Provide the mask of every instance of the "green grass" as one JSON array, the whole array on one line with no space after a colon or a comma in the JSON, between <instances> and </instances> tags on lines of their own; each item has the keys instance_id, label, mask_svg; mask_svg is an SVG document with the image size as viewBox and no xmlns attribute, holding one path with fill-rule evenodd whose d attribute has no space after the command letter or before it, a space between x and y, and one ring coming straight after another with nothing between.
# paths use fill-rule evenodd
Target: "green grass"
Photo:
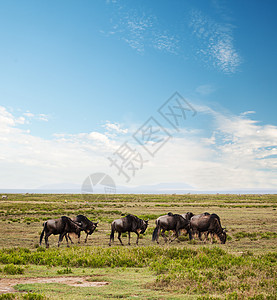
<instances>
[{"instance_id":1,"label":"green grass","mask_svg":"<svg viewBox=\"0 0 277 300\"><path fill-rule=\"evenodd\" d=\"M89 276L89 281L108 281L109 285L101 287L73 287L65 284L19 283L15 288L23 293L0 295L0 299L15 299L25 299L43 299L67 299L114 299L118 298L133 299L277 299L276 291L277 265L277 195L97 195L57 195L31 194L25 195L9 194L7 200L1 201L0 220L1 231L0 240L0 277L15 278L30 277ZM216 213L220 216L222 224L228 228L226 245L205 243L196 239L189 243L186 235L170 244L165 244L161 237L159 247L150 240L155 226L155 219L169 212L182 214L190 211L196 214L205 212ZM84 234L81 235L81 243L66 249L65 241L57 248L58 236L50 236L50 249L45 250L45 245L39 248L38 243L43 221L63 215L72 217L82 213L94 221L100 221L98 228L88 239L88 243L84 246ZM131 246L120 246L116 234L113 248L108 246L111 222L129 213L134 214L144 219L149 219L149 226L145 234L140 238L138 248L135 244L136 235L131 233ZM127 235L122 238L124 244L127 245Z\"/></svg>"},{"instance_id":2,"label":"green grass","mask_svg":"<svg viewBox=\"0 0 277 300\"><path fill-rule=\"evenodd\" d=\"M3 263L26 265L30 264L45 265L51 267L66 266L65 269L56 271L59 274L69 274L73 271L68 267L91 268L95 269L100 268L138 268L142 269L147 268L156 275L156 281L146 284L145 288L169 292L193 295L216 294L226 294L239 293L240 297L247 295L253 295L253 292L259 294L263 293L269 296L277 296L276 292L277 288L277 252L270 252L263 255L254 256L252 252L249 252L238 255L230 254L218 246L208 247L200 247L197 249L191 249L187 247L180 248L172 247L165 248L157 246L149 246L147 247L136 247L132 248L124 247L114 247L104 249L100 247L73 247L69 249L50 249L42 252L40 248L35 251L31 251L23 248L9 249L2 249L0 252L0 262Z\"/></svg>"}]
</instances>

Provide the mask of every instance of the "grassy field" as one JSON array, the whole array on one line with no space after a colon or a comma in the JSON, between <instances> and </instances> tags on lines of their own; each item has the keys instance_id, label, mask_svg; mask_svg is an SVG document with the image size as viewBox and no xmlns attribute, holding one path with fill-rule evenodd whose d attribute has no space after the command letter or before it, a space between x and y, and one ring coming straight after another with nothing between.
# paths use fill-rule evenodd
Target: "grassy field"
<instances>
[{"instance_id":1,"label":"grassy field","mask_svg":"<svg viewBox=\"0 0 277 300\"><path fill-rule=\"evenodd\" d=\"M0 299L64 299L69 297L73 299L114 299L118 298L141 299L277 299L277 195L85 195L78 195L14 194L1 201L0 214L1 233L0 238L0 277L16 281L15 289L24 293L10 293L0 295ZM205 244L198 240L188 241L188 236L181 236L180 242L176 241L167 245L160 239L161 245L155 245L151 240L156 218L169 212L182 214L189 211L198 214L206 211L218 214L221 218L223 226L227 226L227 243L223 245L217 243ZM58 236L49 237L50 249L46 250L38 245L43 221L52 218L57 218L63 215L73 217L78 214L83 214L93 221L99 221L98 229L88 239L88 244L84 244L84 233L81 237L81 243L67 248L65 240L58 250L57 246ZM135 234L131 235L131 246L120 246L116 236L113 247L108 246L110 230L110 224L113 220L125 216L128 212L145 219L150 219L148 229L139 242L139 246L135 246ZM71 277L75 276L90 282L106 282L106 285L89 287L71 286L61 283L28 283L25 278L36 278ZM127 244L127 238L124 234L123 243Z\"/></svg>"}]
</instances>

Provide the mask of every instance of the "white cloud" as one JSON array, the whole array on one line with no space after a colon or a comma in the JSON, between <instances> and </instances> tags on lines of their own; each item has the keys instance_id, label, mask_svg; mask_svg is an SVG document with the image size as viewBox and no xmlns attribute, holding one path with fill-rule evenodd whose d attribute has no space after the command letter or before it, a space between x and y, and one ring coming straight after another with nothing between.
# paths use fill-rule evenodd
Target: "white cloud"
<instances>
[{"instance_id":1,"label":"white cloud","mask_svg":"<svg viewBox=\"0 0 277 300\"><path fill-rule=\"evenodd\" d=\"M193 10L191 14L191 19L190 26L192 30L193 35L197 38L199 42L196 48L197 58L199 58L206 63L212 65L225 73L234 73L238 71L238 69L242 62L242 60L238 52L235 48L234 43L233 31L233 27L230 23L226 23L222 24L217 22L209 17L204 15L200 10Z\"/></svg>"},{"instance_id":2,"label":"white cloud","mask_svg":"<svg viewBox=\"0 0 277 300\"><path fill-rule=\"evenodd\" d=\"M119 124L106 123L105 128L117 134L105 134L96 131L73 134L56 133L53 139L45 139L31 135L30 131L21 129L16 117L0 106L0 145L1 188L34 188L43 185L64 182L70 182L80 184L90 174L96 172L103 172L111 175L115 181L117 185L126 185L125 177L121 175L118 169L110 166L108 159L127 141L131 149L140 153L144 162L142 168L136 171L135 177L131 181L131 185L137 185L167 182L183 182L198 189L211 190L247 188L275 188L277 183L277 127L272 125L262 125L258 122L249 118L247 114L239 115L229 115L213 110L208 107L193 105L199 113L198 117L205 117L210 119L210 127L196 130L186 128L169 140L153 158L132 138L130 131L126 132Z\"/></svg>"},{"instance_id":3,"label":"white cloud","mask_svg":"<svg viewBox=\"0 0 277 300\"><path fill-rule=\"evenodd\" d=\"M98 132L92 132L88 134L88 138L95 141L99 142L104 143L106 144L109 140L107 136Z\"/></svg>"},{"instance_id":4,"label":"white cloud","mask_svg":"<svg viewBox=\"0 0 277 300\"><path fill-rule=\"evenodd\" d=\"M213 110L208 107L196 107L196 109L210 119L210 125L208 137L203 137L204 132L184 130L181 135L175 136L165 145L152 161L146 164L142 171L142 175L135 178L136 184L142 184L142 178L144 184L151 184L155 179L155 182L183 182L198 189L207 190L239 189L250 188L276 188L277 182L277 126L267 125L260 125L258 121L249 119L244 116L228 115Z\"/></svg>"},{"instance_id":5,"label":"white cloud","mask_svg":"<svg viewBox=\"0 0 277 300\"><path fill-rule=\"evenodd\" d=\"M126 43L139 54L144 54L147 50L152 49L179 56L183 59L188 59L193 57L209 66L228 74L237 73L242 62L242 58L235 46L235 41L233 31L234 27L223 6L215 2L213 5L214 12L221 14L218 19L205 15L200 9L193 9L189 15L181 23L178 19L174 20L171 19L169 25L165 21L142 6L136 9L128 7L122 3L114 3L113 5L110 28L109 30L100 30L100 32L108 37L118 38ZM183 27L185 22L186 28ZM190 52L193 48L193 53Z\"/></svg>"},{"instance_id":6,"label":"white cloud","mask_svg":"<svg viewBox=\"0 0 277 300\"><path fill-rule=\"evenodd\" d=\"M111 19L112 28L108 31L101 30L99 31L107 36L115 36L125 42L139 54L144 54L147 48L154 48L161 51L173 54L177 54L179 47L179 39L171 32L162 26L156 15L143 11L140 9L129 9L116 3L113 11L113 15Z\"/></svg>"},{"instance_id":7,"label":"white cloud","mask_svg":"<svg viewBox=\"0 0 277 300\"><path fill-rule=\"evenodd\" d=\"M25 116L31 118L35 116L34 114L28 111L22 114Z\"/></svg>"},{"instance_id":8,"label":"white cloud","mask_svg":"<svg viewBox=\"0 0 277 300\"><path fill-rule=\"evenodd\" d=\"M128 133L128 129L127 128L123 129L122 127L123 126L118 123L112 123L108 121L107 121L105 125L102 126L105 128L110 132L115 132L121 134L126 134Z\"/></svg>"},{"instance_id":9,"label":"white cloud","mask_svg":"<svg viewBox=\"0 0 277 300\"><path fill-rule=\"evenodd\" d=\"M3 107L0 107L0 139L1 143L0 152L1 184L0 188L35 188L47 184L66 182L76 183L81 185L83 179L90 174L96 171L100 171L108 168L106 156L116 149L116 142L109 140L109 138L102 134L97 132L74 134L55 134L53 139L46 139L31 135L30 130L24 130L18 127L23 119L18 118L20 121Z\"/></svg>"},{"instance_id":10,"label":"white cloud","mask_svg":"<svg viewBox=\"0 0 277 300\"><path fill-rule=\"evenodd\" d=\"M244 116L251 114L255 114L257 112L253 111L247 111L245 112L244 112L239 115Z\"/></svg>"},{"instance_id":11,"label":"white cloud","mask_svg":"<svg viewBox=\"0 0 277 300\"><path fill-rule=\"evenodd\" d=\"M7 111L4 107L0 106L0 130L8 126L14 126L16 122L15 123L15 119L12 114Z\"/></svg>"},{"instance_id":12,"label":"white cloud","mask_svg":"<svg viewBox=\"0 0 277 300\"><path fill-rule=\"evenodd\" d=\"M159 50L174 54L178 54L178 50L179 48L178 43L179 45L179 39L176 38L176 37L169 33L166 32L162 33L158 32L154 34L153 42L153 47Z\"/></svg>"},{"instance_id":13,"label":"white cloud","mask_svg":"<svg viewBox=\"0 0 277 300\"><path fill-rule=\"evenodd\" d=\"M25 111L27 112L23 113L23 116L27 118L29 119L27 120L33 120L31 119L42 121L46 121L46 123L49 119L49 116L45 114L35 114L29 111Z\"/></svg>"},{"instance_id":14,"label":"white cloud","mask_svg":"<svg viewBox=\"0 0 277 300\"><path fill-rule=\"evenodd\" d=\"M39 120L48 122L48 118L50 118L45 114L39 114L38 117Z\"/></svg>"}]
</instances>

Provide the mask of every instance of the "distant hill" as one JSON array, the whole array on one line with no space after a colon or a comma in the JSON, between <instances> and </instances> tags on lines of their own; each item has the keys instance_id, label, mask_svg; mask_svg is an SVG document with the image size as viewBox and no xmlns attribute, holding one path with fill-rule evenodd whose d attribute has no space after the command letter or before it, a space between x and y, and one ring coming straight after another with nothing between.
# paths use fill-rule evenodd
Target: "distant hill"
<instances>
[{"instance_id":1,"label":"distant hill","mask_svg":"<svg viewBox=\"0 0 277 300\"><path fill-rule=\"evenodd\" d=\"M152 185L130 186L116 186L116 194L181 194L185 194L189 193L194 194L217 194L215 193L224 194L277 194L277 189L261 189L263 188L255 189L241 189L209 190L202 190L196 189L184 183L161 183ZM61 183L59 184L52 184L41 186L35 189L8 189L0 188L0 194L13 193L43 193L47 194L51 193L64 194L82 194L81 185L69 183ZM100 188L94 190L94 193L100 193L104 194L105 192L104 188L100 186Z\"/></svg>"}]
</instances>

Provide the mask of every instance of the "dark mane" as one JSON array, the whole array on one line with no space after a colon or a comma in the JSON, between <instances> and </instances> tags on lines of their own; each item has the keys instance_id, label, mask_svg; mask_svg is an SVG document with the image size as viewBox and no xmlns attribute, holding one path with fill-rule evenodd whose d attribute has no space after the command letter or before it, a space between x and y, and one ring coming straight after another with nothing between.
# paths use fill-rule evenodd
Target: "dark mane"
<instances>
[{"instance_id":1,"label":"dark mane","mask_svg":"<svg viewBox=\"0 0 277 300\"><path fill-rule=\"evenodd\" d=\"M136 220L135 221L141 220L138 218L138 217L131 214L128 214L126 217L128 221Z\"/></svg>"},{"instance_id":2,"label":"dark mane","mask_svg":"<svg viewBox=\"0 0 277 300\"><path fill-rule=\"evenodd\" d=\"M83 222L85 224L93 225L93 222L89 220L86 216L82 215L78 215L76 218L77 221L78 219L78 222Z\"/></svg>"}]
</instances>

